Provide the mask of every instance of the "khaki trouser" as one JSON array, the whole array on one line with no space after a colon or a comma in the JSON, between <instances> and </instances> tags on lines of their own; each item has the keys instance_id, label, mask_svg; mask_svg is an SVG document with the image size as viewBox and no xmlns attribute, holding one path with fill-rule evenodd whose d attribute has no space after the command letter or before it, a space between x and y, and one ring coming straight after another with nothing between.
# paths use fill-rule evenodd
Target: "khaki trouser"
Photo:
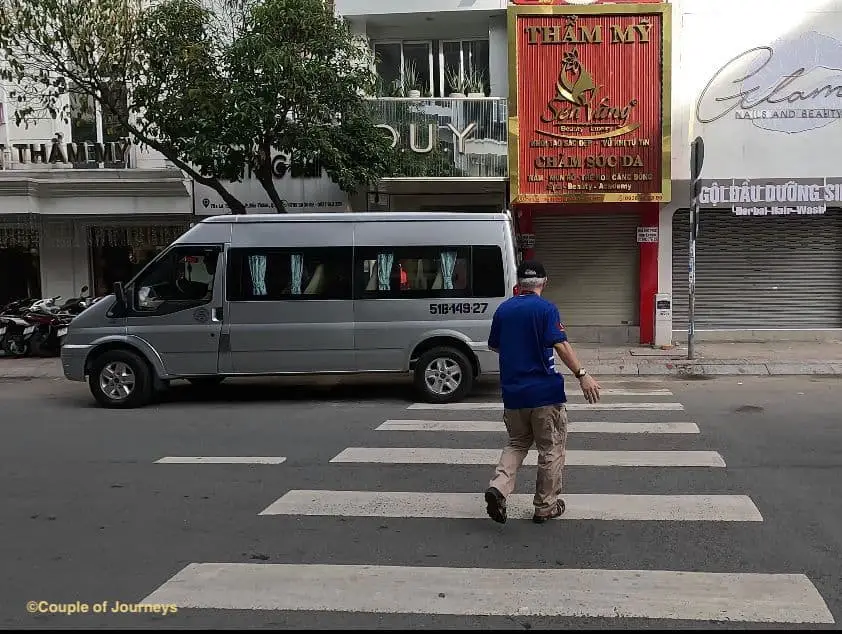
<instances>
[{"instance_id":1,"label":"khaki trouser","mask_svg":"<svg viewBox=\"0 0 842 634\"><path fill-rule=\"evenodd\" d=\"M538 468L534 504L537 514L548 514L552 512L562 489L562 472L565 461L565 453L568 420L566 406L561 404L530 409L504 410L504 420L509 436L508 444L504 449L490 486L495 487L506 497L514 491L517 473L534 441L538 452Z\"/></svg>"}]
</instances>

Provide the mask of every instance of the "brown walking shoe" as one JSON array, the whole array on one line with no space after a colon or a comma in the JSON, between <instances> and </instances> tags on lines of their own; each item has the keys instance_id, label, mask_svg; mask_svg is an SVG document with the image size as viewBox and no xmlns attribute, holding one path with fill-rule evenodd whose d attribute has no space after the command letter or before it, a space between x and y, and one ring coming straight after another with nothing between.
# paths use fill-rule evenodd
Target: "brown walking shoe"
<instances>
[{"instance_id":1,"label":"brown walking shoe","mask_svg":"<svg viewBox=\"0 0 842 634\"><path fill-rule=\"evenodd\" d=\"M533 522L538 524L560 517L565 512L566 508L565 502L563 500L559 499L556 504L555 508L548 514L539 514L536 512L533 516Z\"/></svg>"},{"instance_id":2,"label":"brown walking shoe","mask_svg":"<svg viewBox=\"0 0 842 634\"><path fill-rule=\"evenodd\" d=\"M507 519L507 515L505 498L497 488L493 487L489 487L485 493L485 499L487 503L487 514L496 522L501 523L505 523Z\"/></svg>"}]
</instances>

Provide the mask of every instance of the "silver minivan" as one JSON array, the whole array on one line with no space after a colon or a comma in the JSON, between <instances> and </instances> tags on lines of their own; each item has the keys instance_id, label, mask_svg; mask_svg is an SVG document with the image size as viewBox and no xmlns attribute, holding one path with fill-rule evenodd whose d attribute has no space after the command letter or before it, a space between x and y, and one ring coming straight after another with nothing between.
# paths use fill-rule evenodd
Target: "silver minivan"
<instances>
[{"instance_id":1,"label":"silver minivan","mask_svg":"<svg viewBox=\"0 0 842 634\"><path fill-rule=\"evenodd\" d=\"M125 284L115 284L114 294L92 305L72 321L61 354L64 376L73 381L87 381L97 402L108 408L143 407L173 379L185 379L198 386L215 386L227 377L361 373L411 373L420 399L438 403L458 401L469 393L478 375L499 373L496 355L486 347L491 320L496 308L514 293L516 282L516 249L511 215L504 213L395 212L216 216L199 221Z\"/></svg>"}]
</instances>

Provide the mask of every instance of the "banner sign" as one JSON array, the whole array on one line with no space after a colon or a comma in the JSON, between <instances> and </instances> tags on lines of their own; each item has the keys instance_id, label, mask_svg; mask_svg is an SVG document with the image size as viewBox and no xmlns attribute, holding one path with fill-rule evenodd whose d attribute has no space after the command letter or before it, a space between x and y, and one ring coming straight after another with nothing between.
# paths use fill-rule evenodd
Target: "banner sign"
<instances>
[{"instance_id":1,"label":"banner sign","mask_svg":"<svg viewBox=\"0 0 842 634\"><path fill-rule=\"evenodd\" d=\"M535 203L668 201L670 197L670 104L669 79L671 71L670 4L643 4L509 6L510 61L514 64L515 80L510 82L509 152L512 203Z\"/></svg>"},{"instance_id":2,"label":"banner sign","mask_svg":"<svg viewBox=\"0 0 842 634\"><path fill-rule=\"evenodd\" d=\"M709 208L730 207L735 215L754 216L823 215L829 207L842 207L842 178L827 177L825 178L785 179L772 179L761 181L738 180L724 181L702 181L699 197L700 206Z\"/></svg>"},{"instance_id":3,"label":"banner sign","mask_svg":"<svg viewBox=\"0 0 842 634\"><path fill-rule=\"evenodd\" d=\"M283 201L288 213L336 212L349 211L348 196L323 171L320 167L312 163L304 165L291 165L289 159L282 155L275 155L271 164L274 183L279 196ZM228 191L245 205L247 213L255 213L270 214L278 212L262 185L248 169L242 181L223 183ZM230 209L220 195L212 188L193 181L193 214L199 216L230 214Z\"/></svg>"}]
</instances>

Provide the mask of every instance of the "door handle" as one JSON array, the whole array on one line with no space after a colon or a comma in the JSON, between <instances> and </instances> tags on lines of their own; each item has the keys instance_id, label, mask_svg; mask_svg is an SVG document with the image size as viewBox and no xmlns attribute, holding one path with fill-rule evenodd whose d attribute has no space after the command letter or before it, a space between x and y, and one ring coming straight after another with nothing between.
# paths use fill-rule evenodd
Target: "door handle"
<instances>
[{"instance_id":1,"label":"door handle","mask_svg":"<svg viewBox=\"0 0 842 634\"><path fill-rule=\"evenodd\" d=\"M215 322L221 322L223 319L223 310L220 306L220 308L214 308L212 311L212 320Z\"/></svg>"}]
</instances>

